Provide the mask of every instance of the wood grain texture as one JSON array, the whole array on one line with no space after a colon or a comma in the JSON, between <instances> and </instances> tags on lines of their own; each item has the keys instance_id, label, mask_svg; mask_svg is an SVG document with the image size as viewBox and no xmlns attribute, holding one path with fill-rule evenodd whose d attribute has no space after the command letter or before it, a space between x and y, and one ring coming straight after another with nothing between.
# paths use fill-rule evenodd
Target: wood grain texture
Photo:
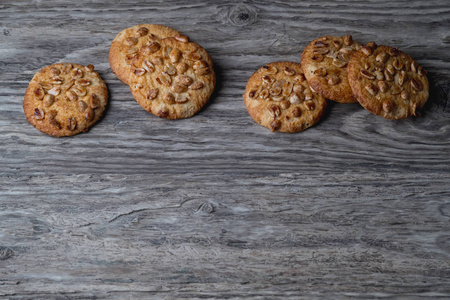
<instances>
[{"instance_id":1,"label":"wood grain texture","mask_svg":"<svg viewBox=\"0 0 450 300\"><path fill-rule=\"evenodd\" d=\"M5 299L425 299L446 299L450 297L450 56L450 4L446 1L164 1L18 1L0 1L0 298ZM264 63L281 60L299 61L303 47L315 38L325 35L351 34L360 43L371 41L401 48L427 69L431 95L422 117L392 122L371 114L357 104L342 105L331 103L325 118L319 124L299 134L272 133L252 121L245 108L242 97L248 77ZM108 61L109 44L120 30L139 23L156 23L172 26L208 50L215 64L218 85L210 103L195 117L178 121L162 120L144 111L131 96L130 90L111 73ZM111 97L104 118L87 133L59 139L44 135L28 124L22 110L22 100L30 78L42 67L57 62L92 63L108 85Z\"/></svg>"}]
</instances>

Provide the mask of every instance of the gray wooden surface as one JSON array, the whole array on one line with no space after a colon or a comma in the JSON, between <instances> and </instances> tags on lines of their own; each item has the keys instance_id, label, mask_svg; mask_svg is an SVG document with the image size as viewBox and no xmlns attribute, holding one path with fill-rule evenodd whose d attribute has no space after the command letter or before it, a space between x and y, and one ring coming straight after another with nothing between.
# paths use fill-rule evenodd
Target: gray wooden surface
<instances>
[{"instance_id":1,"label":"gray wooden surface","mask_svg":"<svg viewBox=\"0 0 450 300\"><path fill-rule=\"evenodd\" d=\"M433 299L450 297L450 50L450 3L446 1L144 1L2 1L0 1L0 299L321 299ZM432 95L421 117L392 122L371 114L356 104L345 105L331 104L326 117L317 125L299 134L272 133L250 120L241 97L248 77L264 63L280 60L298 61L302 50L310 40L320 36L353 34L355 41L394 45L406 51L428 70ZM142 110L127 88L111 73L107 57L111 41L120 30L139 23L158 23L168 25L188 35L212 54L219 83L209 105L192 119L174 121L162 120ZM85 134L60 139L43 135L26 122L22 109L23 95L30 79L43 66L58 62L93 63L110 88L110 103L103 120Z\"/></svg>"}]
</instances>

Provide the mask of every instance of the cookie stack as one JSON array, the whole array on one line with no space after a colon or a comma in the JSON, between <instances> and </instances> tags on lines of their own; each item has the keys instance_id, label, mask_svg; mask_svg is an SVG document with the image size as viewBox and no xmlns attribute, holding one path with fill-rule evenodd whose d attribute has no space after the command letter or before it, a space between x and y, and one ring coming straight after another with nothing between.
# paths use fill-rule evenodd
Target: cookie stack
<instances>
[{"instance_id":1,"label":"cookie stack","mask_svg":"<svg viewBox=\"0 0 450 300\"><path fill-rule=\"evenodd\" d=\"M153 24L141 24L126 29L120 32L112 42L109 54L109 59L112 70L121 81L128 85L136 101L147 111L159 117L169 119L179 119L191 117L201 109L208 101L215 87L216 80L212 61L209 55L203 48L175 30L166 26Z\"/></svg>"},{"instance_id":2,"label":"cookie stack","mask_svg":"<svg viewBox=\"0 0 450 300\"><path fill-rule=\"evenodd\" d=\"M290 62L277 62L266 65L253 74L248 81L244 95L244 102L251 117L258 123L274 131L289 132L296 132L301 131L317 123L324 112L326 105L325 98L341 103L353 103L358 102L370 112L388 119L400 119L420 115L420 111L429 97L429 85L425 70L407 54L395 48L388 46L379 46L372 42L364 46L353 40L351 35L342 37L324 36L314 40L306 46L301 56L301 65ZM291 72L282 72L287 66L295 71L296 77L290 77ZM300 80L306 78L306 83Z\"/></svg>"}]
</instances>

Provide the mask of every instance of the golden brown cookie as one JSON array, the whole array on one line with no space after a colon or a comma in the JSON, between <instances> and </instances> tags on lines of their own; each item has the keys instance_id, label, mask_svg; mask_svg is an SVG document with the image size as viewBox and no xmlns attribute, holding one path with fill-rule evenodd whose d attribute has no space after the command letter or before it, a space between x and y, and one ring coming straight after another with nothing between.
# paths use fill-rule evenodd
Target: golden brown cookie
<instances>
[{"instance_id":1,"label":"golden brown cookie","mask_svg":"<svg viewBox=\"0 0 450 300\"><path fill-rule=\"evenodd\" d=\"M103 113L107 104L108 94L106 85L102 78L94 70L94 66L90 65L85 67L79 64L65 63L58 63L43 68L37 73L33 77L26 91L23 104L24 111L28 122L39 130L52 136L69 136L86 131L91 126L99 120Z\"/></svg>"},{"instance_id":2,"label":"golden brown cookie","mask_svg":"<svg viewBox=\"0 0 450 300\"><path fill-rule=\"evenodd\" d=\"M140 48L152 42L168 37L174 37L180 35L180 33L174 29L166 26L155 24L141 24L122 30L114 39L110 47L109 58L110 65L112 70L123 83L128 84L128 78L130 71L131 60L136 56Z\"/></svg>"},{"instance_id":3,"label":"golden brown cookie","mask_svg":"<svg viewBox=\"0 0 450 300\"><path fill-rule=\"evenodd\" d=\"M212 61L209 55L202 47L186 38L175 37L153 42L142 48L133 61L129 79L131 92L139 104L147 111L162 118L171 119L178 119L191 117L201 109L208 101L215 87L216 80Z\"/></svg>"},{"instance_id":4,"label":"golden brown cookie","mask_svg":"<svg viewBox=\"0 0 450 300\"><path fill-rule=\"evenodd\" d=\"M360 104L370 112L388 119L402 119L407 117L420 115L420 110L426 102L429 96L429 85L425 70L407 54L395 48L388 46L377 46L375 43L371 42L354 53L348 65L348 69L349 81L354 93Z\"/></svg>"},{"instance_id":5,"label":"golden brown cookie","mask_svg":"<svg viewBox=\"0 0 450 300\"><path fill-rule=\"evenodd\" d=\"M357 50L361 47L359 43L353 41L352 36L348 35L343 37L325 36L314 40L306 46L301 56L301 63L306 79L311 87L326 98L341 103L353 103L357 101L348 82L346 66L353 52Z\"/></svg>"},{"instance_id":6,"label":"golden brown cookie","mask_svg":"<svg viewBox=\"0 0 450 300\"><path fill-rule=\"evenodd\" d=\"M244 102L251 117L259 124L268 128L273 131L287 132L289 133L302 131L318 122L324 113L327 105L326 99L322 96L312 91L304 75L299 63L282 61L270 63L262 67L251 76L247 83L245 93L243 94Z\"/></svg>"}]
</instances>

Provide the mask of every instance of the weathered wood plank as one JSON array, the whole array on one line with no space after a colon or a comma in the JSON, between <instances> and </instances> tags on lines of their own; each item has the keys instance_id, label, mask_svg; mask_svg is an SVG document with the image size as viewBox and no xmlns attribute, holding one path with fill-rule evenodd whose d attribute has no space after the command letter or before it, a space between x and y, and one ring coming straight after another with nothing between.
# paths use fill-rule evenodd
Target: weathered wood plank
<instances>
[{"instance_id":1,"label":"weathered wood plank","mask_svg":"<svg viewBox=\"0 0 450 300\"><path fill-rule=\"evenodd\" d=\"M450 103L449 4L445 1L249 1L245 2L189 1L108 1L1 1L0 7L0 297L8 299L140 299L144 298L233 299L355 299L396 298L447 299L450 295ZM324 121L300 134L274 134L254 123L247 113L241 97L248 77L264 63L279 60L297 60L308 41L325 34L337 35L350 34L363 43L370 41L401 47L429 71L431 96L421 118L390 122L369 113L356 104L346 105L331 104ZM128 90L111 72L107 58L110 42L121 29L140 23L163 23L185 33L206 48L214 60L219 83L210 104L192 119L176 121L161 120L143 111ZM70 138L55 139L40 133L25 121L22 110L23 94L32 75L45 65L65 61L94 65L108 85L111 97L104 119L87 133Z\"/></svg>"}]
</instances>

